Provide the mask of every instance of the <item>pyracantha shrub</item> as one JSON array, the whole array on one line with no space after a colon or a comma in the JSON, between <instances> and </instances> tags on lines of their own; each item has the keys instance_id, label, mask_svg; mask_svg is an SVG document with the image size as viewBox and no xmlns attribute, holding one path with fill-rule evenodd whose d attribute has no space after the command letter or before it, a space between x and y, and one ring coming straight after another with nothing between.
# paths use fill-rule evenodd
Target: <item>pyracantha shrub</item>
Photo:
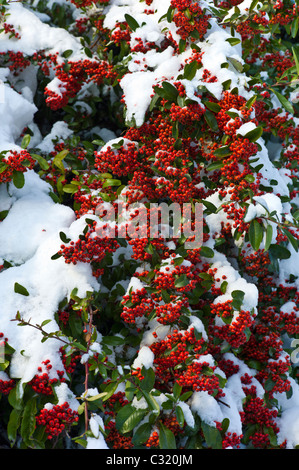
<instances>
[{"instance_id":1,"label":"pyracantha shrub","mask_svg":"<svg viewBox=\"0 0 299 470\"><path fill-rule=\"evenodd\" d=\"M298 347L299 324L298 193L299 96L298 1L217 0L62 0L57 3L42 0L23 2L0 1L0 331L0 443L2 447L44 449L60 448L137 449L286 449L297 447L299 418Z\"/></svg>"}]
</instances>

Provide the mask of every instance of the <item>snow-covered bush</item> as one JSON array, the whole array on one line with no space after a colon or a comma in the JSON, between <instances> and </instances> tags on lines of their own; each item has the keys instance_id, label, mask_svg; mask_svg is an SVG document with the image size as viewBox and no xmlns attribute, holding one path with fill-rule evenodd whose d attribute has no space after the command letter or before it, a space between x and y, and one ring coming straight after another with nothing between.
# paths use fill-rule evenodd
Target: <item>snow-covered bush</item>
<instances>
[{"instance_id":1,"label":"snow-covered bush","mask_svg":"<svg viewBox=\"0 0 299 470\"><path fill-rule=\"evenodd\" d=\"M91 448L110 449L293 448L299 445L299 409L298 360L296 352L299 337L298 168L299 54L297 44L299 1L214 0L34 0L24 3L1 0L0 59L0 337L0 424L2 445L24 448ZM167 224L162 217L164 208L173 209ZM179 232L174 233L174 219L178 213Z\"/></svg>"}]
</instances>

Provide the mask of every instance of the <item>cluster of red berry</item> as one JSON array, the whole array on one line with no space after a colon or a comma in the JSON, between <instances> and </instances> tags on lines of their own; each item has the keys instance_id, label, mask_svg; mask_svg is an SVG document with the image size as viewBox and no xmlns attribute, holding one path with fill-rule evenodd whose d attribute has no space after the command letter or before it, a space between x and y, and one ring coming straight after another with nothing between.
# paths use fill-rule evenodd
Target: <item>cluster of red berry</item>
<instances>
[{"instance_id":1,"label":"cluster of red berry","mask_svg":"<svg viewBox=\"0 0 299 470\"><path fill-rule=\"evenodd\" d=\"M50 408L43 408L40 412L36 417L36 421L37 425L45 426L45 431L49 440L52 439L60 434L66 429L67 429L79 420L78 413L70 408L68 402L66 402L61 405L55 405Z\"/></svg>"},{"instance_id":2,"label":"cluster of red berry","mask_svg":"<svg viewBox=\"0 0 299 470\"><path fill-rule=\"evenodd\" d=\"M24 173L28 170L33 169L36 163L36 161L31 157L30 153L26 150L22 150L18 151L12 150L2 158L1 164L0 183L5 183L10 182L13 178L14 174L19 172Z\"/></svg>"}]
</instances>

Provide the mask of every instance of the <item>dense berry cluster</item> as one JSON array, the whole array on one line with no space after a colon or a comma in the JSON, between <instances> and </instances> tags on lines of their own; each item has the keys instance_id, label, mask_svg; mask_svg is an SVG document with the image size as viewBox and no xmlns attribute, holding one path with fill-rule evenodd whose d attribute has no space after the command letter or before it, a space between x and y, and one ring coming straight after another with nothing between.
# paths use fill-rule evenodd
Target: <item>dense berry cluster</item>
<instances>
[{"instance_id":1,"label":"dense berry cluster","mask_svg":"<svg viewBox=\"0 0 299 470\"><path fill-rule=\"evenodd\" d=\"M65 382L64 374L65 375L64 371L59 370L55 373L57 373L57 377L50 378L49 375L52 368L50 361L48 359L42 362L42 366L38 368L38 372L29 383L29 384L36 393L46 395L53 395L53 386L59 382Z\"/></svg>"},{"instance_id":2,"label":"dense berry cluster","mask_svg":"<svg viewBox=\"0 0 299 470\"><path fill-rule=\"evenodd\" d=\"M30 153L26 150L22 150L18 151L14 150L8 153L4 156L2 156L1 164L0 182L5 183L11 181L17 172L23 173L35 167L36 161L31 157Z\"/></svg>"},{"instance_id":3,"label":"dense berry cluster","mask_svg":"<svg viewBox=\"0 0 299 470\"><path fill-rule=\"evenodd\" d=\"M171 0L171 5L176 11L173 17L173 20L177 28L177 32L181 37L185 41L190 35L193 41L198 38L202 38L205 34L208 28L210 15L206 15L201 7L196 3L194 3L190 0Z\"/></svg>"},{"instance_id":4,"label":"dense berry cluster","mask_svg":"<svg viewBox=\"0 0 299 470\"><path fill-rule=\"evenodd\" d=\"M78 422L78 415L76 411L72 410L67 402L66 402L61 405L56 405L50 408L43 408L40 412L36 417L36 421L38 425L45 426L45 431L49 440L50 440L62 433L63 431L68 429L72 424Z\"/></svg>"},{"instance_id":5,"label":"dense berry cluster","mask_svg":"<svg viewBox=\"0 0 299 470\"><path fill-rule=\"evenodd\" d=\"M115 78L115 75L110 64L103 61L85 59L81 61L68 61L67 64L59 64L55 66L56 88L53 89L49 86L45 88L46 102L51 109L56 110L65 107L70 99L76 96L83 85L85 83L93 82L97 84L101 84L105 78L113 82Z\"/></svg>"}]
</instances>

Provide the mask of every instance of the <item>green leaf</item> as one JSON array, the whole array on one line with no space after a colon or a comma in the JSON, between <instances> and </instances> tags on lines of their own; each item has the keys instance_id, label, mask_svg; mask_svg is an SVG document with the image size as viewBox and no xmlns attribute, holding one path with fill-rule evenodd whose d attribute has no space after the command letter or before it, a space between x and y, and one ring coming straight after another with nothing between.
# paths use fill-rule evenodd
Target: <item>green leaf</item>
<instances>
[{"instance_id":1,"label":"green leaf","mask_svg":"<svg viewBox=\"0 0 299 470\"><path fill-rule=\"evenodd\" d=\"M176 449L176 444L175 437L171 430L169 430L160 420L159 427L160 425L159 434L159 445L161 449Z\"/></svg>"},{"instance_id":2,"label":"green leaf","mask_svg":"<svg viewBox=\"0 0 299 470\"><path fill-rule=\"evenodd\" d=\"M250 142L254 142L260 138L262 136L263 132L263 128L260 126L253 129L246 134L245 134L244 138L248 139Z\"/></svg>"},{"instance_id":3,"label":"green leaf","mask_svg":"<svg viewBox=\"0 0 299 470\"><path fill-rule=\"evenodd\" d=\"M298 31L299 22L299 18L298 16L292 21L291 26L291 34L292 38L296 38Z\"/></svg>"},{"instance_id":4,"label":"green leaf","mask_svg":"<svg viewBox=\"0 0 299 470\"><path fill-rule=\"evenodd\" d=\"M25 179L24 174L22 171L18 171L14 170L13 173L13 182L16 188L20 189L24 186L25 182Z\"/></svg>"},{"instance_id":5,"label":"green leaf","mask_svg":"<svg viewBox=\"0 0 299 470\"><path fill-rule=\"evenodd\" d=\"M246 175L244 179L249 183L253 183L255 180L254 174L253 176L252 174L247 174L249 175Z\"/></svg>"},{"instance_id":6,"label":"green leaf","mask_svg":"<svg viewBox=\"0 0 299 470\"><path fill-rule=\"evenodd\" d=\"M29 293L25 287L16 282L15 281L14 288L14 292L25 296L29 296Z\"/></svg>"},{"instance_id":7,"label":"green leaf","mask_svg":"<svg viewBox=\"0 0 299 470\"><path fill-rule=\"evenodd\" d=\"M205 101L204 104L208 109L216 113L217 113L221 110L221 106L217 103L208 101Z\"/></svg>"},{"instance_id":8,"label":"green leaf","mask_svg":"<svg viewBox=\"0 0 299 470\"><path fill-rule=\"evenodd\" d=\"M5 371L9 365L10 364L8 360L7 360L3 362L2 356L1 358L0 367L0 371Z\"/></svg>"},{"instance_id":9,"label":"green leaf","mask_svg":"<svg viewBox=\"0 0 299 470\"><path fill-rule=\"evenodd\" d=\"M228 60L239 73L243 72L243 64L239 61L236 59L232 57L227 57Z\"/></svg>"},{"instance_id":10,"label":"green leaf","mask_svg":"<svg viewBox=\"0 0 299 470\"><path fill-rule=\"evenodd\" d=\"M281 245L277 245L273 244L274 245L270 245L269 250L270 256L271 254L273 258L278 259L289 259L291 255L290 251L285 247Z\"/></svg>"},{"instance_id":11,"label":"green leaf","mask_svg":"<svg viewBox=\"0 0 299 470\"><path fill-rule=\"evenodd\" d=\"M154 387L155 381L155 373L153 369L151 368L146 369L146 368L143 367L142 372L143 377L144 375L144 379L141 381L140 386L142 390L147 392L151 392Z\"/></svg>"},{"instance_id":12,"label":"green leaf","mask_svg":"<svg viewBox=\"0 0 299 470\"><path fill-rule=\"evenodd\" d=\"M181 407L178 405L175 410L176 414L176 416L178 423L181 428L183 428L185 420L184 415L184 414Z\"/></svg>"},{"instance_id":13,"label":"green leaf","mask_svg":"<svg viewBox=\"0 0 299 470\"><path fill-rule=\"evenodd\" d=\"M222 83L223 88L225 91L229 89L231 85L231 79L227 79L229 80L226 80L223 82Z\"/></svg>"},{"instance_id":14,"label":"green leaf","mask_svg":"<svg viewBox=\"0 0 299 470\"><path fill-rule=\"evenodd\" d=\"M122 337L118 336L104 336L102 342L104 344L112 346L116 346L123 345L125 340Z\"/></svg>"},{"instance_id":15,"label":"green leaf","mask_svg":"<svg viewBox=\"0 0 299 470\"><path fill-rule=\"evenodd\" d=\"M65 184L63 187L63 192L70 194L75 194L79 189L77 185L73 184Z\"/></svg>"},{"instance_id":16,"label":"green leaf","mask_svg":"<svg viewBox=\"0 0 299 470\"><path fill-rule=\"evenodd\" d=\"M258 250L263 239L263 238L264 231L262 225L255 219L253 219L250 224L248 233L249 237L249 240L254 250L256 251Z\"/></svg>"},{"instance_id":17,"label":"green leaf","mask_svg":"<svg viewBox=\"0 0 299 470\"><path fill-rule=\"evenodd\" d=\"M162 289L161 291L161 295L164 302L166 303L170 303L171 299L170 295L169 294L166 290Z\"/></svg>"},{"instance_id":18,"label":"green leaf","mask_svg":"<svg viewBox=\"0 0 299 470\"><path fill-rule=\"evenodd\" d=\"M59 169L62 174L66 173L65 172L65 170L62 160L68 155L69 151L70 150L64 149L55 156L53 160L53 164Z\"/></svg>"},{"instance_id":19,"label":"green leaf","mask_svg":"<svg viewBox=\"0 0 299 470\"><path fill-rule=\"evenodd\" d=\"M64 243L68 243L71 239L67 237L65 233L61 231L59 233L60 238L63 242Z\"/></svg>"},{"instance_id":20,"label":"green leaf","mask_svg":"<svg viewBox=\"0 0 299 470\"><path fill-rule=\"evenodd\" d=\"M143 418L148 411L144 409L136 409L130 405L126 405L121 408L117 415L115 420L116 428L120 433L126 433L132 431Z\"/></svg>"},{"instance_id":21,"label":"green leaf","mask_svg":"<svg viewBox=\"0 0 299 470\"><path fill-rule=\"evenodd\" d=\"M180 401L184 402L184 401L188 400L193 393L193 391L188 391L184 393L180 396Z\"/></svg>"},{"instance_id":22,"label":"green leaf","mask_svg":"<svg viewBox=\"0 0 299 470\"><path fill-rule=\"evenodd\" d=\"M62 255L61 254L57 252L57 253L51 256L51 260L55 260L60 258Z\"/></svg>"},{"instance_id":23,"label":"green leaf","mask_svg":"<svg viewBox=\"0 0 299 470\"><path fill-rule=\"evenodd\" d=\"M17 431L20 425L21 417L21 410L13 409L10 414L9 421L7 427L7 436L12 445L13 444L14 444L16 440L17 435Z\"/></svg>"},{"instance_id":24,"label":"green leaf","mask_svg":"<svg viewBox=\"0 0 299 470\"><path fill-rule=\"evenodd\" d=\"M43 170L48 170L50 166L48 162L42 157L40 155L34 154L30 154L33 159L35 159Z\"/></svg>"},{"instance_id":25,"label":"green leaf","mask_svg":"<svg viewBox=\"0 0 299 470\"><path fill-rule=\"evenodd\" d=\"M177 400L179 398L182 391L182 386L180 386L176 381L173 387L173 395L175 400Z\"/></svg>"},{"instance_id":26,"label":"green leaf","mask_svg":"<svg viewBox=\"0 0 299 470\"><path fill-rule=\"evenodd\" d=\"M233 119L236 119L239 115L237 112L231 111L226 111L226 114Z\"/></svg>"},{"instance_id":27,"label":"green leaf","mask_svg":"<svg viewBox=\"0 0 299 470\"><path fill-rule=\"evenodd\" d=\"M138 23L131 15L127 14L125 14L125 19L130 28L134 31L138 28L139 28L139 24Z\"/></svg>"},{"instance_id":28,"label":"green leaf","mask_svg":"<svg viewBox=\"0 0 299 470\"><path fill-rule=\"evenodd\" d=\"M196 61L192 61L192 62L185 65L184 72L184 78L188 80L192 80L195 76L198 68L198 64Z\"/></svg>"},{"instance_id":29,"label":"green leaf","mask_svg":"<svg viewBox=\"0 0 299 470\"><path fill-rule=\"evenodd\" d=\"M236 290L231 293L233 299L232 303L232 307L236 310L240 310L245 296L244 292L239 290Z\"/></svg>"},{"instance_id":30,"label":"green leaf","mask_svg":"<svg viewBox=\"0 0 299 470\"><path fill-rule=\"evenodd\" d=\"M213 152L214 156L221 158L223 158L227 156L231 155L230 145L226 145L228 146L223 146L218 148Z\"/></svg>"},{"instance_id":31,"label":"green leaf","mask_svg":"<svg viewBox=\"0 0 299 470\"><path fill-rule=\"evenodd\" d=\"M16 387L11 390L8 396L8 401L11 406L16 409L20 411L23 409L22 396L21 398L20 389L20 384L19 387Z\"/></svg>"},{"instance_id":32,"label":"green leaf","mask_svg":"<svg viewBox=\"0 0 299 470\"><path fill-rule=\"evenodd\" d=\"M293 215L293 218L298 221L299 221L299 209L295 211Z\"/></svg>"},{"instance_id":33,"label":"green leaf","mask_svg":"<svg viewBox=\"0 0 299 470\"><path fill-rule=\"evenodd\" d=\"M203 200L199 201L204 205L209 212L210 213L216 213L217 209L217 208L214 204L209 201Z\"/></svg>"},{"instance_id":34,"label":"green leaf","mask_svg":"<svg viewBox=\"0 0 299 470\"><path fill-rule=\"evenodd\" d=\"M268 250L272 242L273 232L273 228L271 224L267 225L266 233L265 248L264 246L265 251L269 251Z\"/></svg>"},{"instance_id":35,"label":"green leaf","mask_svg":"<svg viewBox=\"0 0 299 470\"><path fill-rule=\"evenodd\" d=\"M295 48L293 47L292 46L292 50L295 63L296 67L297 75L299 75L299 56Z\"/></svg>"},{"instance_id":36,"label":"green leaf","mask_svg":"<svg viewBox=\"0 0 299 470\"><path fill-rule=\"evenodd\" d=\"M227 281L223 281L221 284L220 289L223 295L224 294L225 294L227 289L228 283Z\"/></svg>"},{"instance_id":37,"label":"green leaf","mask_svg":"<svg viewBox=\"0 0 299 470\"><path fill-rule=\"evenodd\" d=\"M179 93L176 87L170 83L166 81L165 80L162 84L162 86L164 90L166 95L166 99L170 100L171 101L176 101L177 97L178 97Z\"/></svg>"},{"instance_id":38,"label":"green leaf","mask_svg":"<svg viewBox=\"0 0 299 470\"><path fill-rule=\"evenodd\" d=\"M249 13L251 13L257 5L260 1L261 3L261 0L253 0L251 3L250 7L249 8Z\"/></svg>"},{"instance_id":39,"label":"green leaf","mask_svg":"<svg viewBox=\"0 0 299 470\"><path fill-rule=\"evenodd\" d=\"M214 115L211 111L206 109L205 113L204 114L204 118L206 122L213 132L217 132L219 130L217 121Z\"/></svg>"},{"instance_id":40,"label":"green leaf","mask_svg":"<svg viewBox=\"0 0 299 470\"><path fill-rule=\"evenodd\" d=\"M62 55L65 59L66 58L70 57L72 55L73 51L74 50L69 49L65 51L62 53Z\"/></svg>"},{"instance_id":41,"label":"green leaf","mask_svg":"<svg viewBox=\"0 0 299 470\"><path fill-rule=\"evenodd\" d=\"M125 395L128 401L131 402L132 402L133 399L137 389L132 386L131 382L127 381L125 385Z\"/></svg>"},{"instance_id":42,"label":"green leaf","mask_svg":"<svg viewBox=\"0 0 299 470\"><path fill-rule=\"evenodd\" d=\"M236 38L230 37L232 38L227 38L226 41L230 43L229 44L233 46L238 44L242 41L238 38Z\"/></svg>"},{"instance_id":43,"label":"green leaf","mask_svg":"<svg viewBox=\"0 0 299 470\"><path fill-rule=\"evenodd\" d=\"M21 143L21 147L22 149L26 149L28 146L30 142L31 138L32 137L28 134L25 134L23 138Z\"/></svg>"},{"instance_id":44,"label":"green leaf","mask_svg":"<svg viewBox=\"0 0 299 470\"><path fill-rule=\"evenodd\" d=\"M224 165L225 164L221 161L217 161L219 162L214 162L208 165L206 168L207 171L212 171L217 170L223 167Z\"/></svg>"},{"instance_id":45,"label":"green leaf","mask_svg":"<svg viewBox=\"0 0 299 470\"><path fill-rule=\"evenodd\" d=\"M0 162L0 174L4 172L8 167L8 165L4 162Z\"/></svg>"},{"instance_id":46,"label":"green leaf","mask_svg":"<svg viewBox=\"0 0 299 470\"><path fill-rule=\"evenodd\" d=\"M149 438L152 430L152 427L150 423L144 423L138 427L132 439L132 443L137 446L138 446L145 443Z\"/></svg>"},{"instance_id":47,"label":"green leaf","mask_svg":"<svg viewBox=\"0 0 299 470\"><path fill-rule=\"evenodd\" d=\"M51 322L53 320L50 319L46 319L48 320L44 320L41 324L40 326L42 327Z\"/></svg>"},{"instance_id":48,"label":"green leaf","mask_svg":"<svg viewBox=\"0 0 299 470\"><path fill-rule=\"evenodd\" d=\"M158 93L157 94L156 92L151 100L149 108L149 111L152 111L156 106L161 97L160 97Z\"/></svg>"},{"instance_id":49,"label":"green leaf","mask_svg":"<svg viewBox=\"0 0 299 470\"><path fill-rule=\"evenodd\" d=\"M37 408L36 405L36 398L31 398L33 399L28 400L25 406L22 418L21 429L21 435L25 442L29 440L31 437L35 429L36 423L35 416Z\"/></svg>"},{"instance_id":50,"label":"green leaf","mask_svg":"<svg viewBox=\"0 0 299 470\"><path fill-rule=\"evenodd\" d=\"M214 256L214 252L211 248L204 246L202 246L200 250L200 252L201 256L209 258L213 258Z\"/></svg>"},{"instance_id":51,"label":"green leaf","mask_svg":"<svg viewBox=\"0 0 299 470\"><path fill-rule=\"evenodd\" d=\"M159 412L160 414L160 407L158 403L155 399L151 393L144 391L146 390L141 390L143 395L149 406L151 410L158 414Z\"/></svg>"},{"instance_id":52,"label":"green leaf","mask_svg":"<svg viewBox=\"0 0 299 470\"><path fill-rule=\"evenodd\" d=\"M203 421L201 424L202 430L203 431L207 446L208 447L212 449L222 449L222 438L220 433L218 429L215 427L209 425Z\"/></svg>"},{"instance_id":53,"label":"green leaf","mask_svg":"<svg viewBox=\"0 0 299 470\"><path fill-rule=\"evenodd\" d=\"M175 280L174 284L176 288L184 287L189 284L189 280L186 274L182 274L179 278Z\"/></svg>"},{"instance_id":54,"label":"green leaf","mask_svg":"<svg viewBox=\"0 0 299 470\"><path fill-rule=\"evenodd\" d=\"M114 393L118 386L118 382L113 382L108 384L104 391L106 394L107 395L103 396L103 401L105 401L109 399Z\"/></svg>"},{"instance_id":55,"label":"green leaf","mask_svg":"<svg viewBox=\"0 0 299 470\"><path fill-rule=\"evenodd\" d=\"M87 46L86 48L85 46L84 51L87 56L87 57L92 58L93 56L92 52Z\"/></svg>"},{"instance_id":56,"label":"green leaf","mask_svg":"<svg viewBox=\"0 0 299 470\"><path fill-rule=\"evenodd\" d=\"M225 433L226 433L229 427L230 421L228 418L224 418L221 424L222 424L222 432Z\"/></svg>"},{"instance_id":57,"label":"green leaf","mask_svg":"<svg viewBox=\"0 0 299 470\"><path fill-rule=\"evenodd\" d=\"M122 184L120 180L117 179L107 178L103 184L103 188L114 186L120 186Z\"/></svg>"},{"instance_id":58,"label":"green leaf","mask_svg":"<svg viewBox=\"0 0 299 470\"><path fill-rule=\"evenodd\" d=\"M166 16L168 22L171 23L175 12L175 10L171 5L168 9Z\"/></svg>"},{"instance_id":59,"label":"green leaf","mask_svg":"<svg viewBox=\"0 0 299 470\"><path fill-rule=\"evenodd\" d=\"M257 95L252 96L248 101L247 101L245 106L246 106L247 109L250 109L255 102L257 98Z\"/></svg>"},{"instance_id":60,"label":"green leaf","mask_svg":"<svg viewBox=\"0 0 299 470\"><path fill-rule=\"evenodd\" d=\"M186 40L182 39L180 39L179 42L179 50L180 54L181 54L185 51L187 43Z\"/></svg>"},{"instance_id":61,"label":"green leaf","mask_svg":"<svg viewBox=\"0 0 299 470\"><path fill-rule=\"evenodd\" d=\"M293 107L289 100L280 93L277 91L271 88L272 91L278 99L283 107L286 111L292 114L295 112Z\"/></svg>"},{"instance_id":62,"label":"green leaf","mask_svg":"<svg viewBox=\"0 0 299 470\"><path fill-rule=\"evenodd\" d=\"M298 242L296 238L287 230L286 229L282 229L282 231L286 236L296 252L298 252Z\"/></svg>"},{"instance_id":63,"label":"green leaf","mask_svg":"<svg viewBox=\"0 0 299 470\"><path fill-rule=\"evenodd\" d=\"M4 210L0 212L0 220L3 221L7 216L9 212L9 210Z\"/></svg>"},{"instance_id":64,"label":"green leaf","mask_svg":"<svg viewBox=\"0 0 299 470\"><path fill-rule=\"evenodd\" d=\"M49 195L53 201L54 202L56 203L60 203L60 200L58 196L54 192L50 191L49 194Z\"/></svg>"},{"instance_id":65,"label":"green leaf","mask_svg":"<svg viewBox=\"0 0 299 470\"><path fill-rule=\"evenodd\" d=\"M242 300L243 301L245 294L243 291L239 290L233 290L231 294L233 298L240 300Z\"/></svg>"}]
</instances>

